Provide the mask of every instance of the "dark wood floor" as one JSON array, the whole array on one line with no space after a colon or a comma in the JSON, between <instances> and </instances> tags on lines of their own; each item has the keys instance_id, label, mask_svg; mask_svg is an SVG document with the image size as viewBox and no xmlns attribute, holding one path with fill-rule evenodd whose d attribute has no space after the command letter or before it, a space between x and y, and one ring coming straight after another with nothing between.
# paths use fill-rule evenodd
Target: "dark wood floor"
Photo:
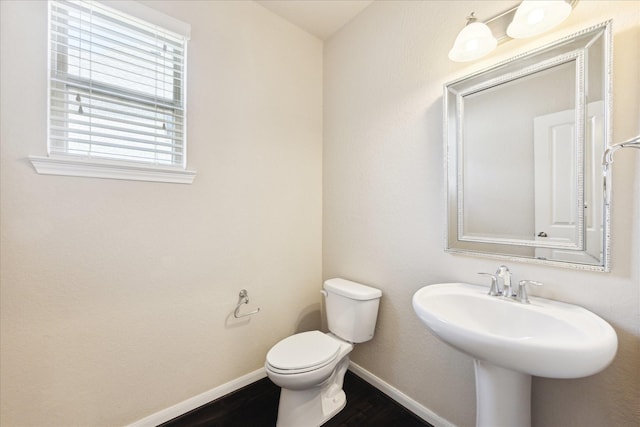
<instances>
[{"instance_id":1,"label":"dark wood floor","mask_svg":"<svg viewBox=\"0 0 640 427\"><path fill-rule=\"evenodd\" d=\"M270 427L275 426L280 389L271 382L267 377L250 385L161 425L163 427L194 427L198 426L217 427ZM324 427L353 427L357 426L378 427L433 427L413 414L365 381L348 371L345 376L344 389L347 396L347 405L343 410L322 426Z\"/></svg>"}]
</instances>

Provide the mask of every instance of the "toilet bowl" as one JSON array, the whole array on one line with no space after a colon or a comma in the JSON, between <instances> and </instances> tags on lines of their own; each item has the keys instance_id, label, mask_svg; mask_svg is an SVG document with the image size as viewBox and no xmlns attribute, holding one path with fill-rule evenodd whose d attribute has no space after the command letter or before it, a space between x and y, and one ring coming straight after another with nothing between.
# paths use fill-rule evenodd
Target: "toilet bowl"
<instances>
[{"instance_id":1,"label":"toilet bowl","mask_svg":"<svg viewBox=\"0 0 640 427\"><path fill-rule=\"evenodd\" d=\"M268 376L272 382L282 388L280 396L277 427L294 427L319 426L346 406L346 397L342 389L343 378L349 363L348 354L353 350L353 345L330 334L325 334L319 331L311 331L294 335L279 342L268 353L265 368ZM315 355L307 350L316 349Z\"/></svg>"},{"instance_id":2,"label":"toilet bowl","mask_svg":"<svg viewBox=\"0 0 640 427\"><path fill-rule=\"evenodd\" d=\"M265 371L272 382L282 388L279 402L277 427L306 427L319 426L343 409L346 404L346 396L342 389L344 376L349 365L349 354L353 349L354 343L367 341L373 337L381 291L377 289L342 279L332 279L325 282L323 294L326 299L327 318L330 332L310 331L293 335L282 340L272 347L266 356Z\"/></svg>"},{"instance_id":3,"label":"toilet bowl","mask_svg":"<svg viewBox=\"0 0 640 427\"><path fill-rule=\"evenodd\" d=\"M274 346L268 353L265 368L273 382L282 387L294 390L301 390L320 385L330 377L339 362L352 351L353 345L343 341L331 334L325 334L319 331L311 331L294 335L284 339Z\"/></svg>"}]
</instances>

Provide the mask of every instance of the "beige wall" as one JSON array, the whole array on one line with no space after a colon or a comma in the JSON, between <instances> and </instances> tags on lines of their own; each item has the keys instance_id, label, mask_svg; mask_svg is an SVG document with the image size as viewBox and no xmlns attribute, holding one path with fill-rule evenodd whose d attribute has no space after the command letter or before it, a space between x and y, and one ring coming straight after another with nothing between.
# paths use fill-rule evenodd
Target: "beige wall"
<instances>
[{"instance_id":1,"label":"beige wall","mask_svg":"<svg viewBox=\"0 0 640 427\"><path fill-rule=\"evenodd\" d=\"M461 427L474 425L475 402L472 361L428 334L411 309L411 294L425 284L459 280L478 283L475 271L494 271L495 261L444 254L441 84L608 18L614 18L615 46L614 140L619 141L639 133L639 3L581 1L565 25L534 41L512 41L483 61L456 65L445 57L468 11L475 10L481 20L504 10L516 2L458 2L378 1L324 45L324 64L322 43L250 2L155 1L146 3L193 26L189 52L189 167L199 172L192 186L36 175L26 157L45 154L46 117L46 3L0 1L1 185L1 419L2 426L79 425L123 425L262 367L267 349L282 336L317 325L321 277L341 276L382 288L384 294L375 340L356 347L354 361L435 412ZM616 153L613 219L613 272L601 274L510 263L516 279L533 278L547 284L536 294L582 305L607 319L617 330L621 345L615 363L600 375L578 380L533 379L534 426L637 426L640 401L640 154L626 151ZM248 288L253 306L263 310L248 322L232 322L229 317L241 288Z\"/></svg>"},{"instance_id":2,"label":"beige wall","mask_svg":"<svg viewBox=\"0 0 640 427\"><path fill-rule=\"evenodd\" d=\"M321 276L322 43L252 2L159 1L146 4L192 25L188 69L188 167L199 171L193 186L37 175L26 156L46 154L46 1L1 1L1 9L1 287L1 426L112 426L130 423L262 367L269 346L298 329L318 326ZM241 288L248 288L252 308L262 308L249 322L233 322L230 317Z\"/></svg>"},{"instance_id":3,"label":"beige wall","mask_svg":"<svg viewBox=\"0 0 640 427\"><path fill-rule=\"evenodd\" d=\"M356 347L352 360L457 426L474 426L475 406L473 360L441 343L422 326L411 307L411 294L424 285L452 281L482 283L475 272L496 270L497 261L443 253L444 215L442 140L442 84L612 17L614 21L614 141L621 141L640 133L640 109L640 4L636 1L580 1L570 18L558 28L534 40L512 41L499 47L491 56L470 64L451 63L446 56L469 11L474 11L481 20L495 15L517 2L479 1L377 1L325 44L324 69L323 277L341 276L382 288L383 294L376 335L373 341ZM594 426L638 426L640 417L640 153L629 150L616 153L613 217L612 273L594 273L509 262L515 279L536 279L547 285L535 294L581 305L607 319L616 329L620 343L617 358L607 370L589 378L570 380L533 379L533 426L540 427Z\"/></svg>"}]
</instances>

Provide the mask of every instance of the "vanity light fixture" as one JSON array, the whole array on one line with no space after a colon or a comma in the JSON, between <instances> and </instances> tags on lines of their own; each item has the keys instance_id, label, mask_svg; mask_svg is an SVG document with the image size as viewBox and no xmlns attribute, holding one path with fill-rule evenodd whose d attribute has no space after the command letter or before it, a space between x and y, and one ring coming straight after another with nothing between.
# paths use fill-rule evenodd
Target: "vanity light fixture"
<instances>
[{"instance_id":1,"label":"vanity light fixture","mask_svg":"<svg viewBox=\"0 0 640 427\"><path fill-rule=\"evenodd\" d=\"M570 14L572 10L571 5L563 0L524 0L518 7L512 22L509 25L507 29L507 35L512 38L525 38L537 35L547 31L564 21Z\"/></svg>"},{"instance_id":2,"label":"vanity light fixture","mask_svg":"<svg viewBox=\"0 0 640 427\"><path fill-rule=\"evenodd\" d=\"M479 58L493 51L497 46L497 41L488 26L484 23L478 22L473 11L467 18L467 23L464 28L460 31L448 56L452 61L461 62L471 61Z\"/></svg>"},{"instance_id":3,"label":"vanity light fixture","mask_svg":"<svg viewBox=\"0 0 640 427\"><path fill-rule=\"evenodd\" d=\"M448 56L450 60L457 62L465 62L475 60L493 51L499 43L515 38L522 38L531 37L542 33L554 27L562 22L568 17L578 0L524 0L520 5L483 22L478 21L473 11L467 19L467 25L460 31Z\"/></svg>"}]
</instances>

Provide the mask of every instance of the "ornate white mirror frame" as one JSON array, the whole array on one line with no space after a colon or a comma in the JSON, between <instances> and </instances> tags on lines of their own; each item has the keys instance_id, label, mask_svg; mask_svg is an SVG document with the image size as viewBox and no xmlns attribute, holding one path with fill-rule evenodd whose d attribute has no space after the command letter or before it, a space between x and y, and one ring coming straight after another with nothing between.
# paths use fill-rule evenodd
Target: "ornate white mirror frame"
<instances>
[{"instance_id":1,"label":"ornate white mirror frame","mask_svg":"<svg viewBox=\"0 0 640 427\"><path fill-rule=\"evenodd\" d=\"M610 235L609 204L603 201L602 157L611 140L611 86L612 42L611 21L607 21L548 45L444 85L444 139L447 224L444 249L449 252L536 263L596 271L609 271Z\"/></svg>"}]
</instances>

